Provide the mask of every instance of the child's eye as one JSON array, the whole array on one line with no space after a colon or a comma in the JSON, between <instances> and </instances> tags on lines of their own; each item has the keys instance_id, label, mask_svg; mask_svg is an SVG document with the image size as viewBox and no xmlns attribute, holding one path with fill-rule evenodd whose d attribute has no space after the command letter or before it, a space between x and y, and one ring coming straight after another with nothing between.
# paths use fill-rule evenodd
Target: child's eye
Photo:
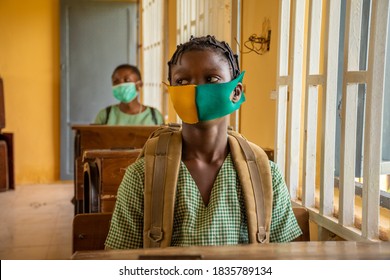
<instances>
[{"instance_id":1,"label":"child's eye","mask_svg":"<svg viewBox=\"0 0 390 280\"><path fill-rule=\"evenodd\" d=\"M218 83L220 79L216 77L208 77L207 80L208 83Z\"/></svg>"},{"instance_id":2,"label":"child's eye","mask_svg":"<svg viewBox=\"0 0 390 280\"><path fill-rule=\"evenodd\" d=\"M189 83L189 81L184 79L178 79L177 81L176 79L176 84L181 85L188 85Z\"/></svg>"}]
</instances>

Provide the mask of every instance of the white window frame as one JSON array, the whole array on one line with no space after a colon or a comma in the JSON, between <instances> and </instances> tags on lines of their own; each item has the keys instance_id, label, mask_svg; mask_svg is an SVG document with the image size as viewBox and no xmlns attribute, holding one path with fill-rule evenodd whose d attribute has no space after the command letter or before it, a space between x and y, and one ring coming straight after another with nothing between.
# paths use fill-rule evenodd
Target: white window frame
<instances>
[{"instance_id":1,"label":"white window frame","mask_svg":"<svg viewBox=\"0 0 390 280\"><path fill-rule=\"evenodd\" d=\"M389 174L389 162L382 162L382 138L388 27L389 5L388 0L372 0L370 20L368 66L366 70L359 70L360 41L361 37L359 12L362 6L362 0L347 0L344 52L339 53L340 11L341 0L318 0L280 0L277 87L277 125L275 143L275 160L284 173L293 203L305 206L310 210L311 219L324 229L328 230L347 240L379 240L379 220L380 174ZM355 214L354 202L355 196L355 173L357 88L359 84L366 84L366 97L363 142L363 179L361 229L357 228L354 222ZM338 71L338 56L344 56L343 77L342 86L343 90L341 136L340 152L335 150ZM335 153L341 153L338 216L334 216L334 165ZM322 88L322 115L318 116L318 88ZM320 164L320 175L319 191L316 195L317 164ZM322 121L322 139L317 139L318 119ZM326 8L325 19L321 22L322 8ZM325 31L323 44L319 45L321 33ZM321 145L320 159L316 159L318 146ZM323 54L324 64L320 70L320 55ZM305 34L305 24L308 24L307 34ZM305 38L308 44L305 50ZM325 23L325 29L320 25ZM302 192L298 193L301 186Z\"/></svg>"}]
</instances>

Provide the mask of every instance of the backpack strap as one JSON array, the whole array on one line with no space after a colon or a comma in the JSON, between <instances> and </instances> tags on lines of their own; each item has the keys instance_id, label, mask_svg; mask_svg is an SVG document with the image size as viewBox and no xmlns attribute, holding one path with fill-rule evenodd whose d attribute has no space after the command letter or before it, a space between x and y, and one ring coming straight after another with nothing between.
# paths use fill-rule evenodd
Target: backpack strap
<instances>
[{"instance_id":1,"label":"backpack strap","mask_svg":"<svg viewBox=\"0 0 390 280\"><path fill-rule=\"evenodd\" d=\"M169 247L172 237L172 233L177 181L181 159L181 132L179 126L162 126L154 132L146 143L140 156L145 156L144 212L144 231L143 236L144 248L157 247Z\"/></svg>"},{"instance_id":2,"label":"backpack strap","mask_svg":"<svg viewBox=\"0 0 390 280\"><path fill-rule=\"evenodd\" d=\"M238 174L243 191L247 217L249 241L251 243L269 243L269 238L272 210L272 180L268 157L262 149L256 145L248 141L240 134L234 131L229 131L229 142L234 164Z\"/></svg>"},{"instance_id":3,"label":"backpack strap","mask_svg":"<svg viewBox=\"0 0 390 280\"><path fill-rule=\"evenodd\" d=\"M111 110L111 106L108 106L105 108L106 112L106 118L104 124L107 124L108 123L109 115Z\"/></svg>"},{"instance_id":4,"label":"backpack strap","mask_svg":"<svg viewBox=\"0 0 390 280\"><path fill-rule=\"evenodd\" d=\"M158 124L158 123L156 115L155 108L153 107L148 107L150 108L153 121L157 126Z\"/></svg>"}]
</instances>

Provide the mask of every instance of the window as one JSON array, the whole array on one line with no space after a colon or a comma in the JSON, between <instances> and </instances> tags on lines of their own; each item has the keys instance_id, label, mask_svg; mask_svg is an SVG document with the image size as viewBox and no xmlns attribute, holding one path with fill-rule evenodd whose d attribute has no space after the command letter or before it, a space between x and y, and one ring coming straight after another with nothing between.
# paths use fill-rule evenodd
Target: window
<instances>
[{"instance_id":1,"label":"window","mask_svg":"<svg viewBox=\"0 0 390 280\"><path fill-rule=\"evenodd\" d=\"M389 109L390 105L389 92L389 59L387 54L389 6L388 1L353 0L347 1L330 1L280 0L277 117L277 130L275 150L275 159L284 172L293 201L310 209L313 220L320 226L333 232L343 238L351 240L386 240L390 238L380 225L387 224L381 213L380 202L384 201L381 188L381 181L387 181L390 172L389 163ZM358 193L360 188L361 197L355 195L355 185Z\"/></svg>"}]
</instances>

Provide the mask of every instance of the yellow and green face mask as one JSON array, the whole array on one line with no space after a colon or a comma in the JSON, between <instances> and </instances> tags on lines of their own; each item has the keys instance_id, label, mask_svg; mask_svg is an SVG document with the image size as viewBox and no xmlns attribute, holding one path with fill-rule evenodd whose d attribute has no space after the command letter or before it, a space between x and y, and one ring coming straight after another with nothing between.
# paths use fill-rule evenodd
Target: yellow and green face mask
<instances>
[{"instance_id":1,"label":"yellow and green face mask","mask_svg":"<svg viewBox=\"0 0 390 280\"><path fill-rule=\"evenodd\" d=\"M240 99L240 100L234 103L230 98L231 93L242 80L245 72L242 72L237 78L229 82L225 83L195 85L173 86L168 86L168 91L175 110L183 122L191 124L197 123L203 121L207 121L219 118L230 114L239 108L241 104L246 100L243 92Z\"/></svg>"}]
</instances>

